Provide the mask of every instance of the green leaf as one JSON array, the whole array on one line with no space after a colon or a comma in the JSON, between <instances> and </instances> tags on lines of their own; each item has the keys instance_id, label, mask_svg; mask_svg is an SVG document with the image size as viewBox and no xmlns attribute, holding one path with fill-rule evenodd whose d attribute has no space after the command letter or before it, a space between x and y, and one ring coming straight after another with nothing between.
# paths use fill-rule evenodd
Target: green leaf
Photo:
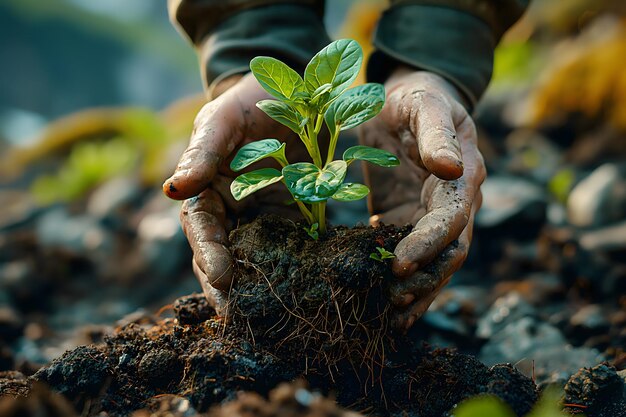
<instances>
[{"instance_id":1,"label":"green leaf","mask_svg":"<svg viewBox=\"0 0 626 417\"><path fill-rule=\"evenodd\" d=\"M356 41L349 39L343 39L332 42L315 55L306 67L304 77L304 81L307 91L312 95L319 88L326 84L332 84L332 89L329 93L328 99L331 100L336 97L349 87L356 78L360 69L363 58L362 50L360 46ZM326 103L318 103L322 105Z\"/></svg>"},{"instance_id":2,"label":"green leaf","mask_svg":"<svg viewBox=\"0 0 626 417\"><path fill-rule=\"evenodd\" d=\"M509 407L509 406L497 397L490 395L481 395L464 401L455 409L453 413L455 417L514 417L515 415Z\"/></svg>"},{"instance_id":3,"label":"green leaf","mask_svg":"<svg viewBox=\"0 0 626 417\"><path fill-rule=\"evenodd\" d=\"M394 253L388 251L383 247L376 247L377 252L379 253L374 252L369 255L370 258L379 262L383 262L388 259L392 259L396 257Z\"/></svg>"},{"instance_id":4,"label":"green leaf","mask_svg":"<svg viewBox=\"0 0 626 417\"><path fill-rule=\"evenodd\" d=\"M369 162L384 167L389 167L398 166L400 163L398 157L391 153L380 149L360 145L348 148L343 155L344 160L349 163L355 160L360 160Z\"/></svg>"},{"instance_id":5,"label":"green leaf","mask_svg":"<svg viewBox=\"0 0 626 417\"><path fill-rule=\"evenodd\" d=\"M309 227L305 227L303 228L307 233L313 240L318 240L319 236L319 232L318 231L319 227L319 223L314 223Z\"/></svg>"},{"instance_id":6,"label":"green leaf","mask_svg":"<svg viewBox=\"0 0 626 417\"><path fill-rule=\"evenodd\" d=\"M250 63L250 68L254 76L265 90L270 94L276 98L285 101L290 101L299 92L304 92L304 83L302 77L295 71L279 60L270 57L260 56L252 59ZM298 97L302 96L299 93Z\"/></svg>"},{"instance_id":7,"label":"green leaf","mask_svg":"<svg viewBox=\"0 0 626 417\"><path fill-rule=\"evenodd\" d=\"M255 105L273 119L289 128L297 134L301 133L307 121L298 111L288 104L277 100L261 100Z\"/></svg>"},{"instance_id":8,"label":"green leaf","mask_svg":"<svg viewBox=\"0 0 626 417\"><path fill-rule=\"evenodd\" d=\"M346 161L339 161L330 162L324 169L320 169L312 163L298 163L289 165L283 168L282 172L287 186L295 200L307 203L314 203L325 201L332 196L339 188L345 178L347 167Z\"/></svg>"},{"instance_id":9,"label":"green leaf","mask_svg":"<svg viewBox=\"0 0 626 417\"><path fill-rule=\"evenodd\" d=\"M265 168L243 174L237 177L231 184L231 192L234 198L238 201L259 190L282 180L281 172L273 168Z\"/></svg>"},{"instance_id":10,"label":"green leaf","mask_svg":"<svg viewBox=\"0 0 626 417\"><path fill-rule=\"evenodd\" d=\"M262 159L269 157L274 157L278 159L285 159L285 144L275 139L265 139L258 141L252 142L240 148L230 165L231 170L237 172Z\"/></svg>"},{"instance_id":11,"label":"green leaf","mask_svg":"<svg viewBox=\"0 0 626 417\"><path fill-rule=\"evenodd\" d=\"M368 187L362 184L354 183L343 183L340 187L332 196L334 200L346 202L359 200L367 196L370 191Z\"/></svg>"},{"instance_id":12,"label":"green leaf","mask_svg":"<svg viewBox=\"0 0 626 417\"><path fill-rule=\"evenodd\" d=\"M381 84L373 83L369 83L349 89L330 105L325 114L325 121L333 135L336 129L345 130L355 127L377 115L382 110L385 100L385 93L384 88Z\"/></svg>"}]
</instances>

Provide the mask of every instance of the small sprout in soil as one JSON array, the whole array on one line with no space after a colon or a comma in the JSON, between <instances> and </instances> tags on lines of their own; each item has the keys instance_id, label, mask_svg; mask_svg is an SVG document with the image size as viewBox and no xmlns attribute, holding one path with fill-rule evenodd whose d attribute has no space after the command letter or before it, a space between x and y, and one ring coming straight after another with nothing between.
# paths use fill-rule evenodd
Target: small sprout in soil
<instances>
[{"instance_id":1,"label":"small sprout in soil","mask_svg":"<svg viewBox=\"0 0 626 417\"><path fill-rule=\"evenodd\" d=\"M319 236L318 229L319 225L318 223L314 223L308 227L304 227L304 229L310 237L314 240L318 240Z\"/></svg>"},{"instance_id":2,"label":"small sprout in soil","mask_svg":"<svg viewBox=\"0 0 626 417\"><path fill-rule=\"evenodd\" d=\"M385 92L382 84L370 83L349 88L356 78L363 60L362 49L355 40L343 39L331 43L315 55L307 65L303 77L284 63L274 58L259 56L250 61L251 70L261 86L277 100L261 100L256 106L273 119L291 129L302 141L311 158L311 162L290 163L286 157L285 150L286 144L271 138L260 140L243 146L235 156L230 166L233 171L237 172L260 160L270 157L277 161L281 169L265 168L245 173L237 177L231 185L231 192L236 200L240 200L257 191L274 183L281 182L287 187L309 225L318 224L319 234L326 233L325 207L329 198L339 201L354 201L364 198L369 192L368 186L356 183L344 183L347 167L357 159L385 167L399 166L399 158L386 151L365 146L354 146L347 149L340 160L334 160L336 146L340 131L353 128L374 117L382 110L385 100ZM318 135L325 123L331 136L327 154L323 156L318 143Z\"/></svg>"},{"instance_id":3,"label":"small sprout in soil","mask_svg":"<svg viewBox=\"0 0 626 417\"><path fill-rule=\"evenodd\" d=\"M369 257L379 262L383 262L388 259L392 259L396 257L395 256L392 252L387 251L385 248L381 247L375 247L378 252L378 253L375 252L371 253Z\"/></svg>"}]
</instances>

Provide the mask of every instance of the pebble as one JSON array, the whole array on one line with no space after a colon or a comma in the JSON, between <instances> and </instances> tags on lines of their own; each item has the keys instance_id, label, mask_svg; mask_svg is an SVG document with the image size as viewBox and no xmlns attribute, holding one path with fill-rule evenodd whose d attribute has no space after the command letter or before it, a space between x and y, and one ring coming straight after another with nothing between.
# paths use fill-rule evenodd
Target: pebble
<instances>
[{"instance_id":1,"label":"pebble","mask_svg":"<svg viewBox=\"0 0 626 417\"><path fill-rule=\"evenodd\" d=\"M483 339L488 339L492 337L508 325L516 322L525 317L536 315L536 310L521 297L519 293L513 292L497 299L483 317L479 320L476 332L476 336Z\"/></svg>"},{"instance_id":2,"label":"pebble","mask_svg":"<svg viewBox=\"0 0 626 417\"><path fill-rule=\"evenodd\" d=\"M565 382L570 375L578 370L581 366L592 366L606 359L597 350L581 347L576 348L569 345L560 330L550 324L538 321L531 317L525 317L509 324L503 329L492 337L481 349L479 355L480 360L487 365L494 365L498 363L512 363L525 375L535 378L538 384Z\"/></svg>"},{"instance_id":3,"label":"pebble","mask_svg":"<svg viewBox=\"0 0 626 417\"><path fill-rule=\"evenodd\" d=\"M626 214L626 164L606 163L597 168L588 176L577 184L572 190L567 200L568 218L571 224L580 227L602 226L624 219Z\"/></svg>"},{"instance_id":4,"label":"pebble","mask_svg":"<svg viewBox=\"0 0 626 417\"><path fill-rule=\"evenodd\" d=\"M44 247L49 248L65 250L76 255L80 255L89 258L105 256L109 255L113 245L112 238L107 230L101 226L94 217L87 215L70 215L66 209L59 207L48 211L39 218L36 224L36 231L39 243Z\"/></svg>"},{"instance_id":5,"label":"pebble","mask_svg":"<svg viewBox=\"0 0 626 417\"><path fill-rule=\"evenodd\" d=\"M481 209L476 216L476 225L485 228L490 228L502 225L509 222L517 224L521 222L543 222L546 215L546 205L547 197L545 191L537 185L525 179L509 176L499 176L495 175L487 178L481 187L483 202Z\"/></svg>"},{"instance_id":6,"label":"pebble","mask_svg":"<svg viewBox=\"0 0 626 417\"><path fill-rule=\"evenodd\" d=\"M600 306L596 304L592 304L583 307L571 317L570 324L575 328L597 332L601 332L608 329L610 325L609 321L604 315Z\"/></svg>"}]
</instances>

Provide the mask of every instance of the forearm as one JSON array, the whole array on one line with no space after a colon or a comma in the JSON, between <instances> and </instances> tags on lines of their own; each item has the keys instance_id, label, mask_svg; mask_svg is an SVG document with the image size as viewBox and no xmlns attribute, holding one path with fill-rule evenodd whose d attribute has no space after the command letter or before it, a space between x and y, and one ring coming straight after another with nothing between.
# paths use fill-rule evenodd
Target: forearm
<instances>
[{"instance_id":1,"label":"forearm","mask_svg":"<svg viewBox=\"0 0 626 417\"><path fill-rule=\"evenodd\" d=\"M174 23L195 45L199 55L204 84L209 90L222 80L234 74L248 72L251 58L260 55L273 56L296 68L303 68L313 55L329 42L322 20L323 10L323 1L317 0L280 1L272 0L265 1L223 0L169 0L169 8L170 16Z\"/></svg>"},{"instance_id":2,"label":"forearm","mask_svg":"<svg viewBox=\"0 0 626 417\"><path fill-rule=\"evenodd\" d=\"M383 15L379 23L374 41L376 49L369 62L368 69L368 78L374 81L382 82L401 64L439 74L455 85L464 96L466 107L471 110L486 89L492 74L494 50L503 33L518 20L527 6L528 0L391 0L391 6Z\"/></svg>"}]
</instances>

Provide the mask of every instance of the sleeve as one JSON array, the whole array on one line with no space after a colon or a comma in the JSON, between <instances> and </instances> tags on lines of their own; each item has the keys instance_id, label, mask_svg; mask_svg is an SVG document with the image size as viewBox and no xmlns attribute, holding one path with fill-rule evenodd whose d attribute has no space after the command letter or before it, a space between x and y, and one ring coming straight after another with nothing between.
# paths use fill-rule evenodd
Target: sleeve
<instances>
[{"instance_id":1,"label":"sleeve","mask_svg":"<svg viewBox=\"0 0 626 417\"><path fill-rule=\"evenodd\" d=\"M395 67L402 64L437 73L452 82L465 95L471 111L486 88L492 76L494 50L501 37L523 14L530 0L391 0L391 6L384 13L379 22L374 39L375 51L368 62L368 79L379 82L384 81Z\"/></svg>"},{"instance_id":2,"label":"sleeve","mask_svg":"<svg viewBox=\"0 0 626 417\"><path fill-rule=\"evenodd\" d=\"M231 75L249 71L249 62L253 57L261 55L271 56L281 60L296 69L303 69L312 56L330 41L324 28L322 19L324 6L324 0L294 0L290 1L270 0L168 0L168 9L170 18L179 31L183 33L195 46L199 55L205 89L209 89L223 79Z\"/></svg>"}]
</instances>

